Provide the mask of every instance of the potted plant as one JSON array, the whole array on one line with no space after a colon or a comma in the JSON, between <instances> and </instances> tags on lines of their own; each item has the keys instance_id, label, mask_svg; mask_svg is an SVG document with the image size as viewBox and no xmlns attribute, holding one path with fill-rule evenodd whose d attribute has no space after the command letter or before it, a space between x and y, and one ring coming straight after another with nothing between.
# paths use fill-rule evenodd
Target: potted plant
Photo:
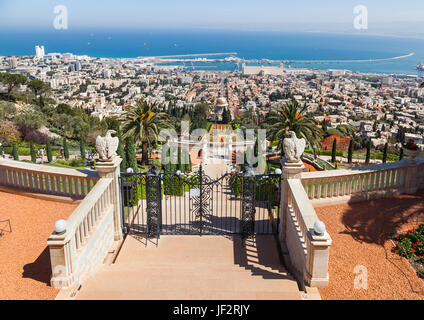
<instances>
[{"instance_id":1,"label":"potted plant","mask_svg":"<svg viewBox=\"0 0 424 320\"><path fill-rule=\"evenodd\" d=\"M418 156L421 150L420 149L415 143L413 139L409 139L408 142L404 143L402 143L402 147L404 151L404 155L405 154L412 159L413 159Z\"/></svg>"}]
</instances>

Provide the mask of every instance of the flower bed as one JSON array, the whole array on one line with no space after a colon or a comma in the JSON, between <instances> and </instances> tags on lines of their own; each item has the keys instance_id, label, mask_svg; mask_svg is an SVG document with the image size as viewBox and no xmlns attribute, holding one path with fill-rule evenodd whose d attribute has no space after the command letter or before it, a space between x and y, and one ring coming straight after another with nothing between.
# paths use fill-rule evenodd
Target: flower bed
<instances>
[{"instance_id":1,"label":"flower bed","mask_svg":"<svg viewBox=\"0 0 424 320\"><path fill-rule=\"evenodd\" d=\"M396 243L396 249L400 255L408 259L420 277L424 278L424 224L420 224L417 228L410 229L406 232L398 234L395 238Z\"/></svg>"},{"instance_id":2,"label":"flower bed","mask_svg":"<svg viewBox=\"0 0 424 320\"><path fill-rule=\"evenodd\" d=\"M408 142L404 143L402 143L403 148L408 150L415 151L419 151L419 148L415 143L413 139L409 139Z\"/></svg>"}]
</instances>

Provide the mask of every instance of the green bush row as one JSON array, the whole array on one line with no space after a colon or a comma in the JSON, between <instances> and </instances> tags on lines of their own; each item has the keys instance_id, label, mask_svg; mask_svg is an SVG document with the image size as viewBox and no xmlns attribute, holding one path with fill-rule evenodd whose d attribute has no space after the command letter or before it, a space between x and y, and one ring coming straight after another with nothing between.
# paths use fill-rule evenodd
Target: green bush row
<instances>
[{"instance_id":1,"label":"green bush row","mask_svg":"<svg viewBox=\"0 0 424 320\"><path fill-rule=\"evenodd\" d=\"M30 156L30 148L28 147L18 147L18 154L21 156ZM13 150L13 147L11 146L7 146L9 147L4 147L4 150L6 154L12 154ZM60 154L60 149L54 148L52 148L53 155L55 156L59 156ZM40 148L44 148L45 150L45 146L41 146ZM46 156L46 153L45 154Z\"/></svg>"},{"instance_id":2,"label":"green bush row","mask_svg":"<svg viewBox=\"0 0 424 320\"><path fill-rule=\"evenodd\" d=\"M274 199L275 184L279 183L278 178L270 177L264 178L256 181L256 186L255 201L269 201L273 203L278 199ZM232 175L230 179L230 185L232 190L237 197L241 197L243 190L243 177L240 175Z\"/></svg>"}]
</instances>

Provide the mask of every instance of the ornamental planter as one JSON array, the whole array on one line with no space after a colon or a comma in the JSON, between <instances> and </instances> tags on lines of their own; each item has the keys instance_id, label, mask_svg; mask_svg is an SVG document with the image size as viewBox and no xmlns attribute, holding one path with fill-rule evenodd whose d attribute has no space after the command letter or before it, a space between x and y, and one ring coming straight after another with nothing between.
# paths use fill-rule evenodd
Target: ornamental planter
<instances>
[{"instance_id":1,"label":"ornamental planter","mask_svg":"<svg viewBox=\"0 0 424 320\"><path fill-rule=\"evenodd\" d=\"M408 157L415 158L420 154L420 150L413 150L405 148L403 148L404 154L408 156Z\"/></svg>"},{"instance_id":2,"label":"ornamental planter","mask_svg":"<svg viewBox=\"0 0 424 320\"><path fill-rule=\"evenodd\" d=\"M403 148L404 154L408 156L407 161L412 164L415 164L415 158L420 154L420 150L414 150L408 149L404 147Z\"/></svg>"}]
</instances>

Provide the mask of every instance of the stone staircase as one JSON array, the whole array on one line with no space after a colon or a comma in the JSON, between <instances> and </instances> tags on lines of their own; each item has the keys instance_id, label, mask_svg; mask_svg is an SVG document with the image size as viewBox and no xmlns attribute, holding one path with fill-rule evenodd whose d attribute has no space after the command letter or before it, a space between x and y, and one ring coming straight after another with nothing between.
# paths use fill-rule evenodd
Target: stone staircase
<instances>
[{"instance_id":1,"label":"stone staircase","mask_svg":"<svg viewBox=\"0 0 424 320\"><path fill-rule=\"evenodd\" d=\"M247 300L261 299L270 300L298 300L307 298L307 294L299 290L296 280L281 266L273 236L258 236L253 240L248 240L243 247L240 237L230 238L219 236L161 236L158 247L153 243L144 244L145 239L128 236L115 263L107 267L83 283L76 296L77 299L133 299L222 300L236 299Z\"/></svg>"}]
</instances>

